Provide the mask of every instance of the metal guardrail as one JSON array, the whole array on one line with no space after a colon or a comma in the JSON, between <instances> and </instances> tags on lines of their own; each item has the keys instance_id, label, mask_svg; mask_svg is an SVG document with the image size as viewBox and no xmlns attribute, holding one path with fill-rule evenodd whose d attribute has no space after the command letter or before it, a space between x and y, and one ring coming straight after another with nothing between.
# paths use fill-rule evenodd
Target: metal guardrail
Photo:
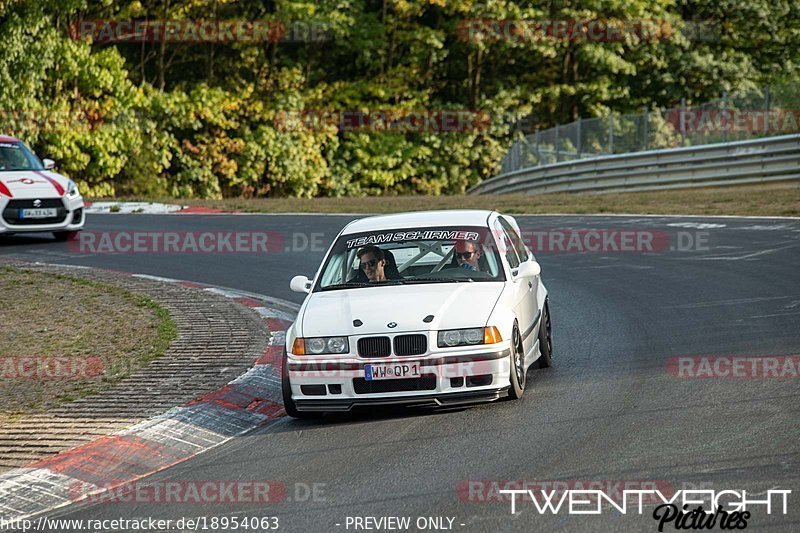
<instances>
[{"instance_id":1,"label":"metal guardrail","mask_svg":"<svg viewBox=\"0 0 800 533\"><path fill-rule=\"evenodd\" d=\"M593 193L626 192L746 184L777 181L800 180L800 135L785 135L737 142L603 156L528 168L506 173L484 181L469 190L467 194L504 194L513 193L540 194L560 192Z\"/></svg>"}]
</instances>

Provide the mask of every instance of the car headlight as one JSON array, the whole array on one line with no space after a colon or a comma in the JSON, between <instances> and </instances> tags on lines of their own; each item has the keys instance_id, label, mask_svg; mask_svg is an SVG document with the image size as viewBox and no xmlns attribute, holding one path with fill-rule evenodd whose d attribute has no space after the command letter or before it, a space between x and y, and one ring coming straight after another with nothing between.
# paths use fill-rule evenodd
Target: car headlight
<instances>
[{"instance_id":1,"label":"car headlight","mask_svg":"<svg viewBox=\"0 0 800 533\"><path fill-rule=\"evenodd\" d=\"M347 337L326 337L304 338L299 337L294 340L292 354L298 355L344 354L349 352L349 345Z\"/></svg>"},{"instance_id":2,"label":"car headlight","mask_svg":"<svg viewBox=\"0 0 800 533\"><path fill-rule=\"evenodd\" d=\"M66 192L66 196L69 198L74 198L78 196L79 192L76 184L71 180L68 183Z\"/></svg>"},{"instance_id":3,"label":"car headlight","mask_svg":"<svg viewBox=\"0 0 800 533\"><path fill-rule=\"evenodd\" d=\"M440 348L486 344L493 344L503 341L498 329L494 326L489 327L470 328L447 330L439 331L437 337L437 343Z\"/></svg>"}]
</instances>

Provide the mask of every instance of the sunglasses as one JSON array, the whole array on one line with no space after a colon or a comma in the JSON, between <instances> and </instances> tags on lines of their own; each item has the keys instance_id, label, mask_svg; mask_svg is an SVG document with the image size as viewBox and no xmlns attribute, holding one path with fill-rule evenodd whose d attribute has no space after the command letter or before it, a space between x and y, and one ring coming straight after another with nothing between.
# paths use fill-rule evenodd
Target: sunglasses
<instances>
[{"instance_id":1,"label":"sunglasses","mask_svg":"<svg viewBox=\"0 0 800 533\"><path fill-rule=\"evenodd\" d=\"M377 259L372 259L367 262L363 263L360 263L360 269L364 269L368 267L373 268L377 265Z\"/></svg>"},{"instance_id":2,"label":"sunglasses","mask_svg":"<svg viewBox=\"0 0 800 533\"><path fill-rule=\"evenodd\" d=\"M458 259L468 260L477 252L468 251L466 252L455 252L455 254Z\"/></svg>"}]
</instances>

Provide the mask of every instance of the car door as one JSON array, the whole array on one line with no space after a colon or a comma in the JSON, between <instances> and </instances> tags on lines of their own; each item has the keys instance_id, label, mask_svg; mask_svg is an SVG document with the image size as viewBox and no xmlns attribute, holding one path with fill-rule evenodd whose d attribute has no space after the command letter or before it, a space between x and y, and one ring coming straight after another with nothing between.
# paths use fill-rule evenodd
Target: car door
<instances>
[{"instance_id":1,"label":"car door","mask_svg":"<svg viewBox=\"0 0 800 533\"><path fill-rule=\"evenodd\" d=\"M511 276L508 281L508 289L512 291L514 306L514 313L517 318L520 333L523 338L523 350L527 354L530 347L524 335L531 318L528 308L528 294L529 288L523 279L517 276L518 269L520 261L510 236L498 219L494 221L493 229L497 243L498 249L505 259L511 271Z\"/></svg>"},{"instance_id":2,"label":"car door","mask_svg":"<svg viewBox=\"0 0 800 533\"><path fill-rule=\"evenodd\" d=\"M526 354L532 350L536 342L535 326L538 321L538 312L539 308L537 299L539 276L521 276L515 279L519 286L520 309L517 315L520 322L520 332L523 338L523 344ZM501 216L498 221L507 239L516 253L519 265L525 262L534 260L533 256L524 245L517 231L508 220Z\"/></svg>"}]
</instances>

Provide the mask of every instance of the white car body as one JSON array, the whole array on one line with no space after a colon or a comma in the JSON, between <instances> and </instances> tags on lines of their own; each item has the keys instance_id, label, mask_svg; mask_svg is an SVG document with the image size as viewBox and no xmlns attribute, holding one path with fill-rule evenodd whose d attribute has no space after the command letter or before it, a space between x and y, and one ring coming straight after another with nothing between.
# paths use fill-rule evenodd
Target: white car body
<instances>
[{"instance_id":1,"label":"white car body","mask_svg":"<svg viewBox=\"0 0 800 533\"><path fill-rule=\"evenodd\" d=\"M77 188L68 178L50 170L54 163L45 159L41 169L12 171L0 169L0 234L36 232L52 232L59 236L66 237L69 233L83 229L85 222L84 201ZM18 139L6 136L0 136L0 144L23 144ZM26 218L24 214L32 214L37 216ZM42 216L47 214L53 214L56 216Z\"/></svg>"},{"instance_id":2,"label":"white car body","mask_svg":"<svg viewBox=\"0 0 800 533\"><path fill-rule=\"evenodd\" d=\"M547 306L547 291L541 280L539 266L529 249L525 249L528 260L512 267L507 252L512 246L501 237L496 242L505 280L463 283L434 283L373 286L331 291L317 290L319 278L338 240L350 235L407 228L480 227L490 232L501 232L500 218L519 235L519 228L514 218L490 211L463 210L422 212L372 217L351 222L338 235L312 281L300 275L292 280L292 290L309 292L295 320L287 332L283 374L284 398L288 413L295 416L322 411L347 411L356 406L392 404L450 405L495 400L509 395L514 364L513 331L516 327L522 339L524 374L541 355L539 332ZM496 343L439 348L438 331L467 328L491 327L499 329L502 340ZM418 365L426 379L416 378L418 390L409 390L409 378L392 380L391 386L383 386L374 381L367 385L366 365ZM292 353L296 338L328 337L347 336L349 348L348 353L321 355L300 355ZM387 336L391 339L392 354L384 357L361 357L359 339ZM397 356L395 337L419 333L427 338L425 353ZM547 310L547 361L549 365L549 314ZM524 247L520 238L516 245Z\"/></svg>"}]
</instances>

